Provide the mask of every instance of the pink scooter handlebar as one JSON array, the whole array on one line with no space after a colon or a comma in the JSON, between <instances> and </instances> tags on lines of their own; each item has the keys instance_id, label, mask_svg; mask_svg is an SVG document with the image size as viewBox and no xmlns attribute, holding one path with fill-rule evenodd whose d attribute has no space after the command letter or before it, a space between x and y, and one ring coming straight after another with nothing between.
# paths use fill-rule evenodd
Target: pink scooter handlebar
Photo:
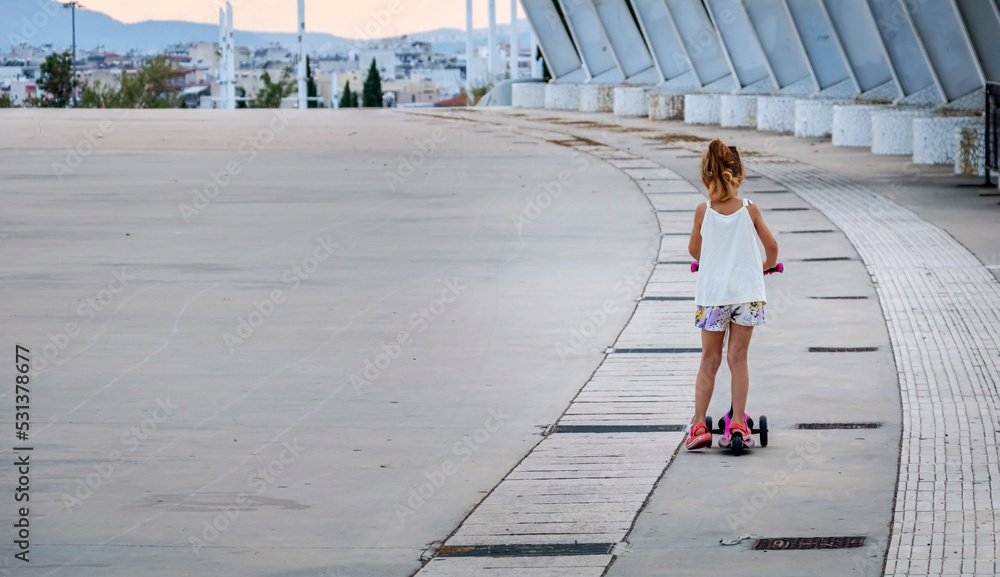
<instances>
[{"instance_id":1,"label":"pink scooter handlebar","mask_svg":"<svg viewBox=\"0 0 1000 577\"><path fill-rule=\"evenodd\" d=\"M776 266L763 272L766 275L777 273L783 273L783 263L779 262ZM691 272L693 273L699 271L699 263L695 261L691 263Z\"/></svg>"}]
</instances>

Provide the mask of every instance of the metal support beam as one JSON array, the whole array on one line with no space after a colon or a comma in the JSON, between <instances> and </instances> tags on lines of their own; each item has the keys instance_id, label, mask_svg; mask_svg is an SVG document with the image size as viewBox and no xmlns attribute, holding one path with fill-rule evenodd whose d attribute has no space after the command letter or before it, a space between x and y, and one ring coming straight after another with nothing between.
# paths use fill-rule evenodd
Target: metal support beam
<instances>
[{"instance_id":1,"label":"metal support beam","mask_svg":"<svg viewBox=\"0 0 1000 577\"><path fill-rule=\"evenodd\" d=\"M580 82L586 79L587 74L573 41L552 0L520 0L532 31L532 37L542 54L554 81ZM541 68L534 59L535 53L533 49L532 56L533 67ZM534 77L541 77L543 73L539 69Z\"/></svg>"},{"instance_id":2,"label":"metal support beam","mask_svg":"<svg viewBox=\"0 0 1000 577\"><path fill-rule=\"evenodd\" d=\"M976 50L981 67L987 80L993 82L1000 82L1000 11L996 3L980 0L956 0L964 22L965 27Z\"/></svg>"},{"instance_id":3,"label":"metal support beam","mask_svg":"<svg viewBox=\"0 0 1000 577\"><path fill-rule=\"evenodd\" d=\"M824 0L823 5L846 56L863 97L868 94L879 100L894 100L902 94L902 88L883 41L873 14L866 0Z\"/></svg>"},{"instance_id":4,"label":"metal support beam","mask_svg":"<svg viewBox=\"0 0 1000 577\"><path fill-rule=\"evenodd\" d=\"M886 49L902 90L903 102L915 104L941 104L945 98L944 90L934 73L927 54L917 34L903 0L867 0L873 14Z\"/></svg>"},{"instance_id":5,"label":"metal support beam","mask_svg":"<svg viewBox=\"0 0 1000 577\"><path fill-rule=\"evenodd\" d=\"M772 70L753 26L741 0L706 0L710 15L722 41L724 50L740 89L753 86L755 92L767 94L775 91L780 86Z\"/></svg>"},{"instance_id":6,"label":"metal support beam","mask_svg":"<svg viewBox=\"0 0 1000 577\"><path fill-rule=\"evenodd\" d=\"M734 85L737 81L718 32L701 0L666 0L668 11L678 30L698 81L703 87L716 83L716 91L728 91L726 78L730 79Z\"/></svg>"},{"instance_id":7,"label":"metal support beam","mask_svg":"<svg viewBox=\"0 0 1000 577\"><path fill-rule=\"evenodd\" d=\"M637 23L625 0L591 0L597 15L605 41L611 49L612 55L618 67L622 71L626 82L647 83L655 83L664 81L647 48Z\"/></svg>"},{"instance_id":8,"label":"metal support beam","mask_svg":"<svg viewBox=\"0 0 1000 577\"><path fill-rule=\"evenodd\" d=\"M904 3L920 42L926 53L932 73L943 94L946 103L954 103L966 96L970 97L968 104L979 108L982 100L980 93L985 87L986 80L970 38L954 0L940 0L936 2Z\"/></svg>"},{"instance_id":9,"label":"metal support beam","mask_svg":"<svg viewBox=\"0 0 1000 577\"><path fill-rule=\"evenodd\" d=\"M821 91L835 86L849 84L850 90L841 91L844 95L861 93L861 91L844 49L821 0L786 0L786 4L806 53L818 85Z\"/></svg>"},{"instance_id":10,"label":"metal support beam","mask_svg":"<svg viewBox=\"0 0 1000 577\"><path fill-rule=\"evenodd\" d=\"M667 81L690 72L696 85L700 85L694 73L694 67L681 38L678 28L670 13L664 0L632 0L632 5L635 10L636 16L647 45L661 76Z\"/></svg>"},{"instance_id":11,"label":"metal support beam","mask_svg":"<svg viewBox=\"0 0 1000 577\"><path fill-rule=\"evenodd\" d=\"M810 94L819 88L803 44L784 0L744 0L744 6L779 89L787 89L794 94Z\"/></svg>"},{"instance_id":12,"label":"metal support beam","mask_svg":"<svg viewBox=\"0 0 1000 577\"><path fill-rule=\"evenodd\" d=\"M585 67L591 80L599 82L616 83L624 80L624 75L615 60L612 52L605 39L598 14L593 4L588 0L557 0L567 21L570 33L581 55Z\"/></svg>"}]
</instances>

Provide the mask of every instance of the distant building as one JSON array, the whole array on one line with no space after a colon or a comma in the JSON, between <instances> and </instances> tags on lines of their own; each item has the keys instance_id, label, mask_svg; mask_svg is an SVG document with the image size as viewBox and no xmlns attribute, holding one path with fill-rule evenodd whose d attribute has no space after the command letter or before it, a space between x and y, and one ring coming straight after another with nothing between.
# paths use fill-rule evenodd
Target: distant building
<instances>
[{"instance_id":1,"label":"distant building","mask_svg":"<svg viewBox=\"0 0 1000 577\"><path fill-rule=\"evenodd\" d=\"M433 61L432 47L430 43L419 41L409 41L405 35L398 38L376 43L371 43L359 54L359 65L361 69L367 70L373 58L376 62L376 66L385 80L401 79L407 78L411 70L418 68L429 68Z\"/></svg>"}]
</instances>

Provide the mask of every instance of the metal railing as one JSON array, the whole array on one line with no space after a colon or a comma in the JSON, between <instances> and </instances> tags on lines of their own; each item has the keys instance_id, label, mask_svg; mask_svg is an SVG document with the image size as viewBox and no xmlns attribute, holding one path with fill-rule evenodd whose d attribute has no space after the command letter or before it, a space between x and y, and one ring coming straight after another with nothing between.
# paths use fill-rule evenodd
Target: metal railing
<instances>
[{"instance_id":1,"label":"metal railing","mask_svg":"<svg viewBox=\"0 0 1000 577\"><path fill-rule=\"evenodd\" d=\"M991 172L1000 172L1000 82L988 82L986 86L985 111L985 136L984 149L985 155L984 160L987 185L992 185Z\"/></svg>"}]
</instances>

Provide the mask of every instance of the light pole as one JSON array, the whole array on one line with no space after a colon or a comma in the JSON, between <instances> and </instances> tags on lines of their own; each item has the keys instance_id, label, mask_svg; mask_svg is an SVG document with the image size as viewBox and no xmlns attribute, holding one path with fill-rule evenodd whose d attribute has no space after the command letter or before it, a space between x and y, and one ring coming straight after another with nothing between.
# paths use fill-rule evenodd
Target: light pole
<instances>
[{"instance_id":1,"label":"light pole","mask_svg":"<svg viewBox=\"0 0 1000 577\"><path fill-rule=\"evenodd\" d=\"M473 43L473 0L466 0L466 97L466 105L470 106L474 105L473 89L472 82L472 64L474 48Z\"/></svg>"},{"instance_id":2,"label":"light pole","mask_svg":"<svg viewBox=\"0 0 1000 577\"><path fill-rule=\"evenodd\" d=\"M488 5L488 40L489 50L488 55L489 59L488 63L489 79L488 84L494 84L497 79L497 60L495 56L496 52L496 0L489 0Z\"/></svg>"},{"instance_id":3,"label":"light pole","mask_svg":"<svg viewBox=\"0 0 1000 577\"><path fill-rule=\"evenodd\" d=\"M510 0L511 16L510 43L510 79L517 79L519 71L518 65L519 53L520 49L518 35L518 29L517 0Z\"/></svg>"},{"instance_id":4,"label":"light pole","mask_svg":"<svg viewBox=\"0 0 1000 577\"><path fill-rule=\"evenodd\" d=\"M72 49L71 60L72 80L73 102L75 108L77 104L77 93L76 60L75 20L75 10L78 8L85 8L77 1L69 1L62 6L71 9L72 18Z\"/></svg>"},{"instance_id":5,"label":"light pole","mask_svg":"<svg viewBox=\"0 0 1000 577\"><path fill-rule=\"evenodd\" d=\"M307 94L306 65L305 30L305 0L298 0L298 11L299 27L298 25L299 58L297 74L298 94L298 106L301 111L308 107Z\"/></svg>"}]
</instances>

